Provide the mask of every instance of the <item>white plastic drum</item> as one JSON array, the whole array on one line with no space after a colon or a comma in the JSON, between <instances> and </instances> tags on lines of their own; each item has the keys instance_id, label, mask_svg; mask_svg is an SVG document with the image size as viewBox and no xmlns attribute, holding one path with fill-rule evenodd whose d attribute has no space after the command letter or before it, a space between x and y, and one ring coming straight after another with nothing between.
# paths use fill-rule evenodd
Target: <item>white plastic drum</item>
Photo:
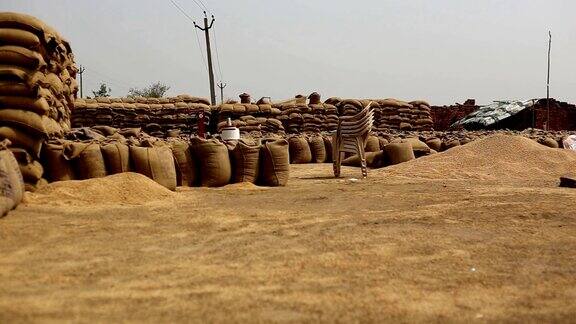
<instances>
[{"instance_id":1,"label":"white plastic drum","mask_svg":"<svg viewBox=\"0 0 576 324\"><path fill-rule=\"evenodd\" d=\"M222 140L226 141L227 140L239 140L240 138L240 131L238 128L234 127L224 127L221 132L221 136Z\"/></svg>"}]
</instances>

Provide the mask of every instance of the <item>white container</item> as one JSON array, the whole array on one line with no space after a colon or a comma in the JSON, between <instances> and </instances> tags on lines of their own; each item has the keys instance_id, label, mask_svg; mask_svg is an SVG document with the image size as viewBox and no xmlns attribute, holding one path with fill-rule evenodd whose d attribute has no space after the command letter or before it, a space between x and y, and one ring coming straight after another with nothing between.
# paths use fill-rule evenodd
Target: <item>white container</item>
<instances>
[{"instance_id":1,"label":"white container","mask_svg":"<svg viewBox=\"0 0 576 324\"><path fill-rule=\"evenodd\" d=\"M226 141L227 140L239 140L240 138L240 131L238 128L231 126L233 127L227 127L223 128L221 132L221 136L222 140Z\"/></svg>"}]
</instances>

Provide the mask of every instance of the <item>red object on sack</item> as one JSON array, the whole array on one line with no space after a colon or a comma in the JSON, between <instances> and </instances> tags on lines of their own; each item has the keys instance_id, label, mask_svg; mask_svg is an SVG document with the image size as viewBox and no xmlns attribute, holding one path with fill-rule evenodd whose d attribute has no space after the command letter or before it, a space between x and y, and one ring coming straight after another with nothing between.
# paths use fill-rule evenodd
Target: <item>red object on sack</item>
<instances>
[{"instance_id":1,"label":"red object on sack","mask_svg":"<svg viewBox=\"0 0 576 324\"><path fill-rule=\"evenodd\" d=\"M205 138L205 130L204 117L204 113L202 112L200 112L198 116L198 136L202 138Z\"/></svg>"}]
</instances>

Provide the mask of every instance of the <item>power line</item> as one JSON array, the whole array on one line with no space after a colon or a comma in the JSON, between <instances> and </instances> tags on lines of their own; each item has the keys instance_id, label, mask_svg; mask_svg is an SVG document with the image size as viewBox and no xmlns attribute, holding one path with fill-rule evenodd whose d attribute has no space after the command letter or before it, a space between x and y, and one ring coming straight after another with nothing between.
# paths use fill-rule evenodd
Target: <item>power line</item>
<instances>
[{"instance_id":1,"label":"power line","mask_svg":"<svg viewBox=\"0 0 576 324\"><path fill-rule=\"evenodd\" d=\"M174 0L170 0L171 3L185 16L190 20L193 21L193 18L189 16L181 6L177 4ZM198 3L195 2L197 6L199 6L200 9L203 10L198 4Z\"/></svg>"},{"instance_id":2,"label":"power line","mask_svg":"<svg viewBox=\"0 0 576 324\"><path fill-rule=\"evenodd\" d=\"M208 69L206 59L204 56L204 52L203 54L201 43L196 28L194 29L197 42L197 43L199 47L200 52L202 59L203 64L206 70L208 71Z\"/></svg>"},{"instance_id":3,"label":"power line","mask_svg":"<svg viewBox=\"0 0 576 324\"><path fill-rule=\"evenodd\" d=\"M206 70L208 71L206 60L203 53L201 44L196 28L194 28L196 38L198 46L201 56L203 64ZM194 19L189 15L186 13L184 9L173 0L170 0L171 3L189 20L193 23L194 23ZM198 7L202 10L202 9L199 4L195 1L194 1Z\"/></svg>"},{"instance_id":4,"label":"power line","mask_svg":"<svg viewBox=\"0 0 576 324\"><path fill-rule=\"evenodd\" d=\"M204 11L209 12L210 12L207 7L202 0L193 0L194 2L198 4L199 1L201 5L202 6Z\"/></svg>"},{"instance_id":5,"label":"power line","mask_svg":"<svg viewBox=\"0 0 576 324\"><path fill-rule=\"evenodd\" d=\"M219 56L218 45L216 36L215 27L212 31L214 36L214 40L215 46L216 56L217 62L220 78L221 81L223 81L223 76L220 61Z\"/></svg>"}]
</instances>

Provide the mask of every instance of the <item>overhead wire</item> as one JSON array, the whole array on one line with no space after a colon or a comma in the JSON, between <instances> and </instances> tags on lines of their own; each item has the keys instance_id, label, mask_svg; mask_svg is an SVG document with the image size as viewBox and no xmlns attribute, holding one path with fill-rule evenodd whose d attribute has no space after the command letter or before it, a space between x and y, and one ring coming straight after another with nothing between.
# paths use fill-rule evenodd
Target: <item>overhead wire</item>
<instances>
[{"instance_id":1,"label":"overhead wire","mask_svg":"<svg viewBox=\"0 0 576 324\"><path fill-rule=\"evenodd\" d=\"M207 72L208 70L206 59L203 52L201 43L197 32L197 28L195 27L194 29L197 42L201 57L204 66L206 70ZM193 23L195 24L194 19L189 15L186 12L182 7L175 2L175 0L170 0L171 3L189 20ZM194 3L202 10L203 10L201 6L194 0Z\"/></svg>"},{"instance_id":2,"label":"overhead wire","mask_svg":"<svg viewBox=\"0 0 576 324\"><path fill-rule=\"evenodd\" d=\"M218 44L216 34L215 28L213 28L212 31L214 38L215 47L216 57L220 79L221 83L222 82L224 78L223 75L220 61L219 56Z\"/></svg>"}]
</instances>

